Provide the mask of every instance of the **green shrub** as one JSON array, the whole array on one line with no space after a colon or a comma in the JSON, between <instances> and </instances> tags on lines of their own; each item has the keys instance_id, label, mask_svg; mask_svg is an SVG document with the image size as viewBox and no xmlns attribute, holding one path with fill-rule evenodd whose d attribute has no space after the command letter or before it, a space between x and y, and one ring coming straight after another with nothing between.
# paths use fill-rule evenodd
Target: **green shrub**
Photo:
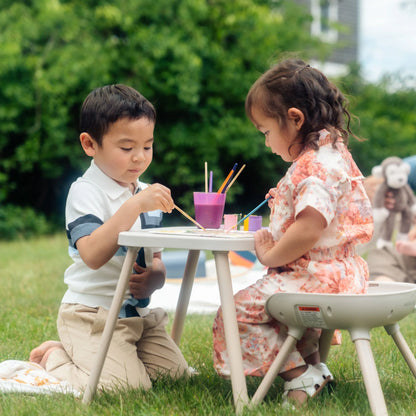
<instances>
[{"instance_id":1,"label":"green shrub","mask_svg":"<svg viewBox=\"0 0 416 416\"><path fill-rule=\"evenodd\" d=\"M11 240L19 238L26 238L45 234L51 231L50 227L44 215L36 212L33 208L27 207L22 207L11 205L6 205L4 206L0 206L0 240Z\"/></svg>"}]
</instances>

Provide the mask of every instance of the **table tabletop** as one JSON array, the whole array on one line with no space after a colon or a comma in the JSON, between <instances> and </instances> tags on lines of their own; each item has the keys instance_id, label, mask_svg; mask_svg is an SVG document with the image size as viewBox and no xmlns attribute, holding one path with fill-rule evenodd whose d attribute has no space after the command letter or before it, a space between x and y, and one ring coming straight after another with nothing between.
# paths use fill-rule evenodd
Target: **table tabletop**
<instances>
[{"instance_id":1,"label":"table tabletop","mask_svg":"<svg viewBox=\"0 0 416 416\"><path fill-rule=\"evenodd\" d=\"M232 231L226 232L220 229L216 230L207 229L206 231L193 227L167 227L163 228L156 228L141 230L136 232L130 231L120 233L118 240L119 245L130 247L159 247L177 249L205 250L218 251L243 251L254 250L254 233L247 231Z\"/></svg>"}]
</instances>

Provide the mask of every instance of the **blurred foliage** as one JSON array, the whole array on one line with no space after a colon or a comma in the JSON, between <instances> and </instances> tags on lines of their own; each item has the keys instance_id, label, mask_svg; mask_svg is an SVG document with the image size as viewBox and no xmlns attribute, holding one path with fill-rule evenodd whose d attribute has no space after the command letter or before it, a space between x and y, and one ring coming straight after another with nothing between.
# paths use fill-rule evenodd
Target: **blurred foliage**
<instances>
[{"instance_id":1,"label":"blurred foliage","mask_svg":"<svg viewBox=\"0 0 416 416\"><path fill-rule=\"evenodd\" d=\"M90 163L79 146L78 115L83 99L92 89L105 84L124 83L135 87L154 104L158 112L154 161L142 179L149 182L158 181L170 187L177 204L192 212L192 191L204 188L204 160L214 172L214 189L219 186L235 162L248 165L227 195L228 212L240 212L254 207L285 172L287 165L264 148L264 139L249 122L244 112L244 98L250 86L264 70L283 53L293 53L305 59L317 56L324 60L331 51L330 47L309 35L310 15L290 0L2 0L0 19L0 161L0 202L32 207L62 224L65 199L70 184ZM415 90L389 92L385 85L367 85L360 78L358 68L340 84L351 97L351 110L361 118L359 134L370 139L362 143L350 141L355 158L365 173L391 153L404 156L412 153L412 141L415 136Z\"/></svg>"},{"instance_id":2,"label":"blurred foliage","mask_svg":"<svg viewBox=\"0 0 416 416\"><path fill-rule=\"evenodd\" d=\"M235 162L248 164L246 170L230 191L228 199L230 203L237 198L251 205L263 197L265 192L284 170L278 161L265 151L262 139L244 115L244 98L250 86L264 69L268 60L283 51L307 51L303 57L325 53L326 46L308 35L309 16L291 1L241 0L95 0L2 0L3 5L0 12L0 79L2 86L0 93L0 201L5 199L17 205L30 204L49 215L62 216L68 186L90 163L81 151L77 129L79 110L84 98L93 88L110 83L123 83L133 86L154 103L158 113L154 161L144 180L161 182L171 187L177 203L188 209L192 203L191 192L204 187L204 160L214 172L214 187L219 186Z\"/></svg>"},{"instance_id":3,"label":"blurred foliage","mask_svg":"<svg viewBox=\"0 0 416 416\"><path fill-rule=\"evenodd\" d=\"M401 79L400 75L384 77L379 84L364 83L359 74L359 68L353 66L348 76L343 79L340 85L346 93L350 101L350 107L358 119L353 122L353 129L360 137L364 138L365 142L350 141L350 146L355 160L365 175L370 175L372 167L379 164L385 158L391 156L405 157L416 154L416 90L410 87L407 79Z\"/></svg>"},{"instance_id":4,"label":"blurred foliage","mask_svg":"<svg viewBox=\"0 0 416 416\"><path fill-rule=\"evenodd\" d=\"M0 206L0 240L13 240L18 238L22 238L24 239L44 234L51 232L51 227L44 215L37 213L30 207L22 207L10 205Z\"/></svg>"}]
</instances>

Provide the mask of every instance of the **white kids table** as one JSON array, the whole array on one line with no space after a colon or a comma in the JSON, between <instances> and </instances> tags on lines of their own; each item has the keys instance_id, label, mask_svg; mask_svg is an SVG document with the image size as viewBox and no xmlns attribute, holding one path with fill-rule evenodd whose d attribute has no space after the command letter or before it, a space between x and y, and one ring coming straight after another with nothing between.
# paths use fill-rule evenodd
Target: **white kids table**
<instances>
[{"instance_id":1,"label":"white kids table","mask_svg":"<svg viewBox=\"0 0 416 416\"><path fill-rule=\"evenodd\" d=\"M231 381L235 408L237 413L241 413L242 409L249 401L243 367L239 334L232 288L231 275L228 256L228 251L249 251L254 250L254 242L253 233L237 231L224 234L216 230L203 232L195 227L172 227L142 230L138 232L123 232L119 234L118 245L128 247L126 256L117 285L116 290L104 329L100 346L83 398L83 403L90 403L97 387L114 329L128 284L134 262L140 247L156 247L189 250L172 329L172 338L179 346L199 257L200 250L210 250L214 255L222 309L226 342L230 363Z\"/></svg>"}]
</instances>

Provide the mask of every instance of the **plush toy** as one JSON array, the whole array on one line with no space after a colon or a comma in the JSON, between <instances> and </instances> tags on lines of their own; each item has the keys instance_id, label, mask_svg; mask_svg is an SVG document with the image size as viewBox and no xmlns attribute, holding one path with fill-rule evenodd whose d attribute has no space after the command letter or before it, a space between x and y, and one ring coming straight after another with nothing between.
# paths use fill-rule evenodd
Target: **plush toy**
<instances>
[{"instance_id":1,"label":"plush toy","mask_svg":"<svg viewBox=\"0 0 416 416\"><path fill-rule=\"evenodd\" d=\"M386 246L393 246L392 237L395 226L396 214L401 214L399 230L396 239L399 240L407 239L407 235L412 225L412 216L416 214L416 199L412 190L408 184L407 180L410 172L410 165L406 163L401 159L397 157L388 157L379 165L372 168L372 176L384 178L384 182L380 184L376 191L373 202L373 215L376 226L380 226L380 234L376 244L378 248L382 248ZM385 208L385 198L388 191L394 199L395 203L392 209Z\"/></svg>"}]
</instances>

